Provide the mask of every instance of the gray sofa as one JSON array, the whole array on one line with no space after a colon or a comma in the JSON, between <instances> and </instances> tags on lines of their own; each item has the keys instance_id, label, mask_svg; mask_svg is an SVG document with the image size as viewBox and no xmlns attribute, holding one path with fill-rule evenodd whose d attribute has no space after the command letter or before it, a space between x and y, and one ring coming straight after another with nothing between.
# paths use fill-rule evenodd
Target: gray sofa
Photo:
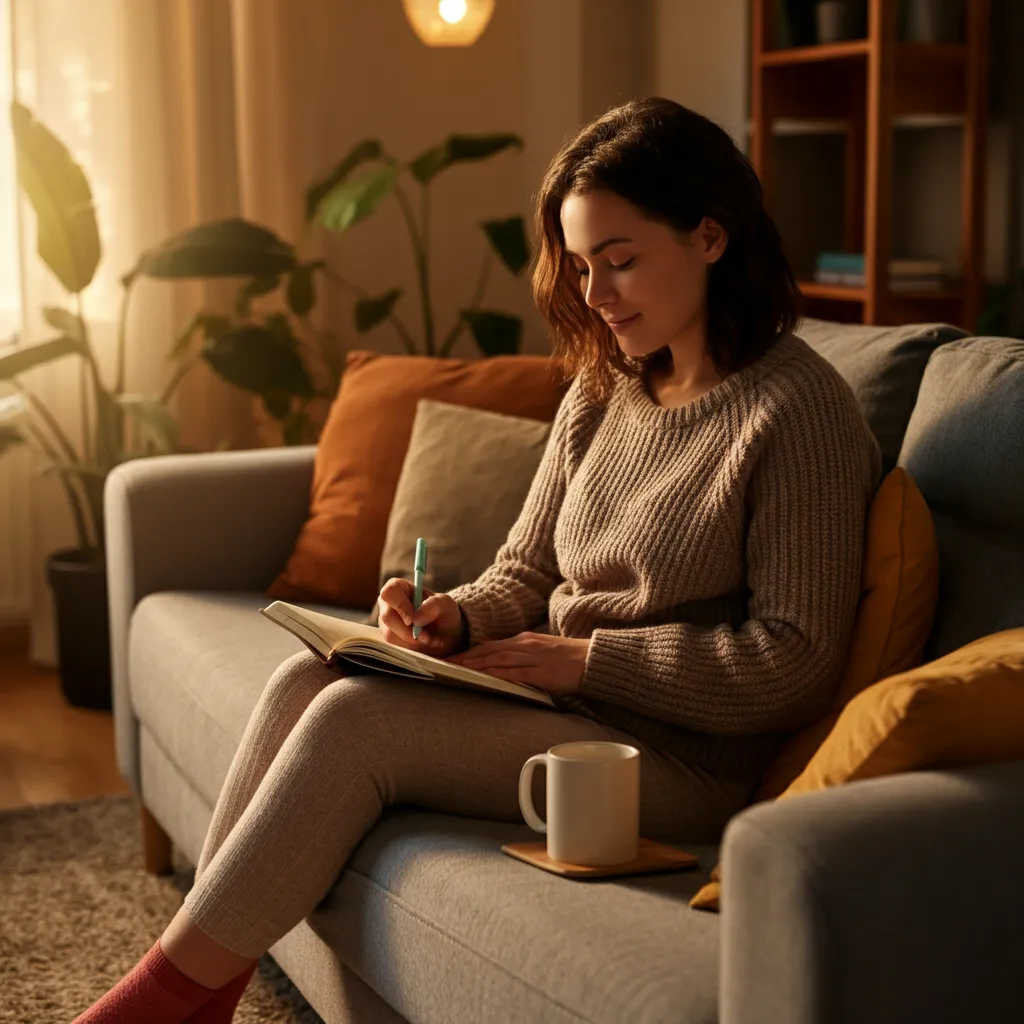
<instances>
[{"instance_id":1,"label":"gray sofa","mask_svg":"<svg viewBox=\"0 0 1024 1024\"><path fill-rule=\"evenodd\" d=\"M719 847L679 844L702 858L697 871L580 883L535 870L500 853L501 843L535 837L526 827L441 815L410 806L391 809L365 838L328 897L271 952L327 1022L691 1024L846 1024L1024 1021L1024 762L910 773L747 808L729 822ZM148 870L167 871L172 842L195 864L223 780L250 713L273 669L298 650L296 639L258 614L266 587L285 563L307 512L314 446L138 459L118 467L109 477L105 497L117 757L121 772L139 795ZM853 386L890 466L898 460L920 485L934 514L941 551L941 595L927 656L937 656L980 635L1024 624L1024 341L973 338L936 325L886 329L806 321L798 332L836 365ZM728 889L720 916L687 907L721 854ZM357 619L371 611L308 605Z\"/></svg>"}]
</instances>

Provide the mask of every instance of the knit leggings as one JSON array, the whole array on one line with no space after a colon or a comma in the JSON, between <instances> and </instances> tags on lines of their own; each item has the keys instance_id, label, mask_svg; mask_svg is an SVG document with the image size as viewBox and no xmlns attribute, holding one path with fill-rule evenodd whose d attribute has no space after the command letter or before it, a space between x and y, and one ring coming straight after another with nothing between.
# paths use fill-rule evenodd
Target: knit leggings
<instances>
[{"instance_id":1,"label":"knit leggings","mask_svg":"<svg viewBox=\"0 0 1024 1024\"><path fill-rule=\"evenodd\" d=\"M305 650L284 661L273 674L252 713L216 804L192 886L183 901L190 920L209 936L240 956L257 958L315 909L335 885L354 848L388 807L402 802L451 814L522 823L518 800L518 778L524 761L558 743L601 740L629 743L641 750L640 830L644 838L698 842L717 842L727 819L741 807L748 793L590 718L460 689L362 673L346 676ZM545 813L544 771L534 775L534 803L542 817Z\"/></svg>"}]
</instances>

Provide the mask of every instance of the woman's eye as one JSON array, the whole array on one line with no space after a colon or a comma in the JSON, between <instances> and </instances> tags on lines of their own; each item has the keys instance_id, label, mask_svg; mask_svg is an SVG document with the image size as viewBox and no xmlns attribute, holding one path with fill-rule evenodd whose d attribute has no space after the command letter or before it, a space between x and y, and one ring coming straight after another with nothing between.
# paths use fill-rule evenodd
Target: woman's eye
<instances>
[{"instance_id":1,"label":"woman's eye","mask_svg":"<svg viewBox=\"0 0 1024 1024\"><path fill-rule=\"evenodd\" d=\"M620 264L611 264L612 268L616 270L622 270L627 269L635 263L635 258L630 258L630 259Z\"/></svg>"}]
</instances>

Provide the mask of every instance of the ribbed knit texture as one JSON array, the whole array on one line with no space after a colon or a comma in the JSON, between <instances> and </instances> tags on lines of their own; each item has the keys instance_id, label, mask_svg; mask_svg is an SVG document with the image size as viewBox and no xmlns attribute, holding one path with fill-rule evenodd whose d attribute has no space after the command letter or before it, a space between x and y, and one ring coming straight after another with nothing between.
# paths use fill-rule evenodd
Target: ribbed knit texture
<instances>
[{"instance_id":1,"label":"ribbed knit texture","mask_svg":"<svg viewBox=\"0 0 1024 1024\"><path fill-rule=\"evenodd\" d=\"M560 706L604 721L718 774L756 776L785 731L801 727L825 712L838 681L858 604L866 513L881 476L881 453L851 389L835 368L796 335L786 335L758 360L686 405L666 409L653 398L644 380L619 374L615 391L605 403L586 402L577 379L565 394L520 515L490 567L476 580L448 591L466 613L470 645L531 630L592 640L579 695L557 699Z\"/></svg>"}]
</instances>

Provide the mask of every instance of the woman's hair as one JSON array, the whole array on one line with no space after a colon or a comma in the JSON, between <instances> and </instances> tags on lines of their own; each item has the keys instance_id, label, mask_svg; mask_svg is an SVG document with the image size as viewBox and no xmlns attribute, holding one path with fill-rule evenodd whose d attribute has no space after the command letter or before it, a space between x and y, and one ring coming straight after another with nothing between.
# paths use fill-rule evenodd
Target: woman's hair
<instances>
[{"instance_id":1,"label":"woman's hair","mask_svg":"<svg viewBox=\"0 0 1024 1024\"><path fill-rule=\"evenodd\" d=\"M614 387L612 365L628 376L639 377L647 365L664 366L672 360L668 345L641 359L624 355L602 317L586 304L575 276L570 273L559 214L566 196L607 190L627 199L646 216L684 233L694 230L707 215L725 227L729 237L724 253L709 269L707 297L707 332L711 358L723 377L756 360L797 323L797 287L777 229L764 208L762 186L753 167L721 126L668 98L635 99L614 108L584 127L559 151L546 172L537 195L537 234L540 244L531 281L536 304L554 330L553 356L567 378L581 376L585 392L602 402Z\"/></svg>"}]
</instances>

